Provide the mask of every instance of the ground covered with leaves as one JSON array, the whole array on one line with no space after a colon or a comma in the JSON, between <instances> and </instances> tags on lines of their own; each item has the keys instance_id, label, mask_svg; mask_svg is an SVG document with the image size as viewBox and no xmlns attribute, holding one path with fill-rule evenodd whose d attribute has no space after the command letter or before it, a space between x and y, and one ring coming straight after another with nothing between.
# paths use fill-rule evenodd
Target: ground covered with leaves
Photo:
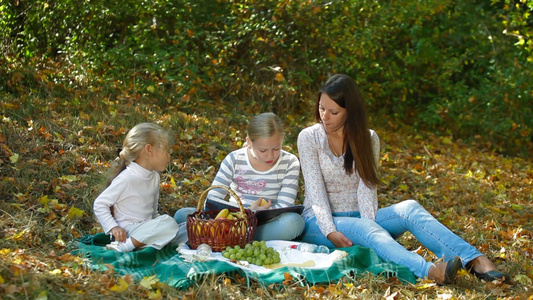
<instances>
[{"instance_id":1,"label":"ground covered with leaves","mask_svg":"<svg viewBox=\"0 0 533 300\"><path fill-rule=\"evenodd\" d=\"M285 1L153 0L147 6L147 0L109 1L36 0L32 1L5 1L0 4L0 213L0 298L5 299L138 299L240 299L244 298L331 299L353 298L368 299L532 299L533 262L531 188L533 182L532 95L531 4L508 0L476 1ZM111 268L104 272L89 271L82 258L71 254L79 238L102 231L92 211L92 203L101 190L109 167L127 131L139 122L152 121L171 129L176 138L172 162L162 175L160 211L171 215L182 206L196 206L200 194L209 186L224 156L244 143L246 121L257 112L274 111L281 116L288 130L284 148L296 154L296 134L313 122L311 109L316 90L332 73L343 72L354 76L366 97L372 126L381 138L381 168L380 205L385 206L407 199L417 199L444 224L486 254L501 270L512 274L514 284L482 282L462 271L457 285L441 287L423 279L413 285L369 275L316 286L303 286L288 275L283 283L262 288L238 276L223 275L205 278L186 291L175 289L150 276L137 283L131 276L120 276ZM438 259L408 233L399 240L409 249L432 261ZM303 201L303 184L297 201Z\"/></svg>"},{"instance_id":2,"label":"ground covered with leaves","mask_svg":"<svg viewBox=\"0 0 533 300\"><path fill-rule=\"evenodd\" d=\"M395 299L407 298L448 299L531 299L533 273L532 206L533 163L529 160L504 156L491 152L476 150L476 145L426 132L418 132L374 117L370 122L381 138L381 168L382 184L379 190L380 205L385 206L406 199L417 199L444 224L481 250L504 271L512 274L515 284L481 282L465 271L460 272L457 285L440 287L425 279L410 285L369 275L361 278L346 278L328 285L302 286L288 276L283 283L262 288L254 281L249 287L243 277L222 275L205 278L187 290L179 291L152 277L136 282L129 276L119 276L111 269L105 272L89 271L81 257L70 255L80 237L102 231L92 211L93 200L101 190L110 161L114 158L126 131L140 121L153 121L171 129L177 140L171 164L162 176L160 209L162 213L173 214L179 207L196 205L199 196L210 184L223 157L230 151L242 145L245 135L245 125L255 109L244 102L231 102L231 108L209 102L192 104L185 101L173 106L142 95L122 95L113 99L106 98L89 90L70 99L28 96L1 100L0 159L0 296L4 299L88 299L102 296L106 298L195 299L287 298L328 299L356 298ZM301 129L312 123L310 115L282 116L287 128L286 149L296 153L296 136ZM438 259L407 233L400 241L408 248L432 260ZM302 202L302 186L298 200Z\"/></svg>"}]
</instances>

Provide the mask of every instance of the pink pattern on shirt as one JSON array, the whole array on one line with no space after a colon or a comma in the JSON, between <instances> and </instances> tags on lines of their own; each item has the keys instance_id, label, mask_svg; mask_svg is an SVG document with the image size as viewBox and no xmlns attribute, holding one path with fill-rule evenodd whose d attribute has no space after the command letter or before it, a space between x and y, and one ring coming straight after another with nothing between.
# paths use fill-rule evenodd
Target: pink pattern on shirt
<instances>
[{"instance_id":1,"label":"pink pattern on shirt","mask_svg":"<svg viewBox=\"0 0 533 300\"><path fill-rule=\"evenodd\" d=\"M245 194L255 195L261 192L266 185L266 181L264 180L246 180L244 177L240 176L236 178L237 188L237 190Z\"/></svg>"}]
</instances>

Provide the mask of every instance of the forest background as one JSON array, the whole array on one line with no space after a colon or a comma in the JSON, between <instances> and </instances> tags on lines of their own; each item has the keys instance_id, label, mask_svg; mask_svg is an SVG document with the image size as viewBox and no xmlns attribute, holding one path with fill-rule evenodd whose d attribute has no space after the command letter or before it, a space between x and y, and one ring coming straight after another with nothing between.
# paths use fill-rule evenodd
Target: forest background
<instances>
[{"instance_id":1,"label":"forest background","mask_svg":"<svg viewBox=\"0 0 533 300\"><path fill-rule=\"evenodd\" d=\"M296 298L335 297L388 298L526 298L532 294L532 225L533 86L533 0L454 1L375 1L143 0L44 1L0 0L0 111L2 115L0 131L0 296L15 298L90 298L103 294L111 298L220 298L231 297ZM515 285L482 283L463 271L458 286L440 287L422 281L413 286L370 276L320 286L300 286L289 279L283 284L263 291L243 283L242 278L221 276L207 279L186 291L178 291L159 282L139 283L126 276L88 271L79 257L68 254L79 237L102 231L92 213L92 203L127 130L138 122L154 121L172 130L177 141L172 162L162 178L161 213L173 214L179 207L196 205L199 194L209 186L221 160L228 152L242 145L248 118L258 112L273 111L282 118L288 130L284 148L297 154L295 142L299 130L313 123L313 106L318 87L333 73L346 73L355 78L365 95L371 125L382 138L380 205L387 205L414 197L430 210L440 221L485 253L515 278ZM408 234L400 242L431 260L437 259ZM298 200L303 201L303 185Z\"/></svg>"}]
</instances>

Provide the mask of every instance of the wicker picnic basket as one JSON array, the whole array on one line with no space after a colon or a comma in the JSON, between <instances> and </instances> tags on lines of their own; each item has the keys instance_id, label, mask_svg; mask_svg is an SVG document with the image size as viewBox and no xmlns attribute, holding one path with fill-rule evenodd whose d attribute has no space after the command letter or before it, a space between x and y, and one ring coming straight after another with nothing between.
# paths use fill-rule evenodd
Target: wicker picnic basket
<instances>
[{"instance_id":1,"label":"wicker picnic basket","mask_svg":"<svg viewBox=\"0 0 533 300\"><path fill-rule=\"evenodd\" d=\"M240 199L231 189L225 186L216 185L208 188L201 194L196 211L187 217L187 230L190 249L195 249L201 244L209 244L214 252L219 252L223 250L228 246L232 247L236 245L243 247L247 244L253 241L255 230L257 226L257 219L254 212L249 209L244 208ZM231 212L240 212L240 216L233 219L214 219L221 210L217 210L203 211L203 205L209 191L216 188L221 188L229 192L237 201L239 208L233 208L228 210Z\"/></svg>"}]
</instances>

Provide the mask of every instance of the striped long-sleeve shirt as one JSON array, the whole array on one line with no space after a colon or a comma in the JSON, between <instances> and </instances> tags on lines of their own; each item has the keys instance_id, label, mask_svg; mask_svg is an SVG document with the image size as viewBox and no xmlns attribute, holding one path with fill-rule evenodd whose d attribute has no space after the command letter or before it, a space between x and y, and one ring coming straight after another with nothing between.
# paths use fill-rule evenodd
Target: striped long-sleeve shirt
<instances>
[{"instance_id":1,"label":"striped long-sleeve shirt","mask_svg":"<svg viewBox=\"0 0 533 300\"><path fill-rule=\"evenodd\" d=\"M237 195L240 199L246 208L260 197L266 200L272 200L272 208L280 208L294 205L298 189L298 185L300 166L298 158L294 155L282 149L280 157L275 165L269 171L257 171L251 165L249 160L247 148L245 147L229 153L222 162L212 185L221 185L230 187ZM223 200L228 193L222 189L213 189L208 194L208 199L219 200ZM232 197L229 201L236 202Z\"/></svg>"}]
</instances>

